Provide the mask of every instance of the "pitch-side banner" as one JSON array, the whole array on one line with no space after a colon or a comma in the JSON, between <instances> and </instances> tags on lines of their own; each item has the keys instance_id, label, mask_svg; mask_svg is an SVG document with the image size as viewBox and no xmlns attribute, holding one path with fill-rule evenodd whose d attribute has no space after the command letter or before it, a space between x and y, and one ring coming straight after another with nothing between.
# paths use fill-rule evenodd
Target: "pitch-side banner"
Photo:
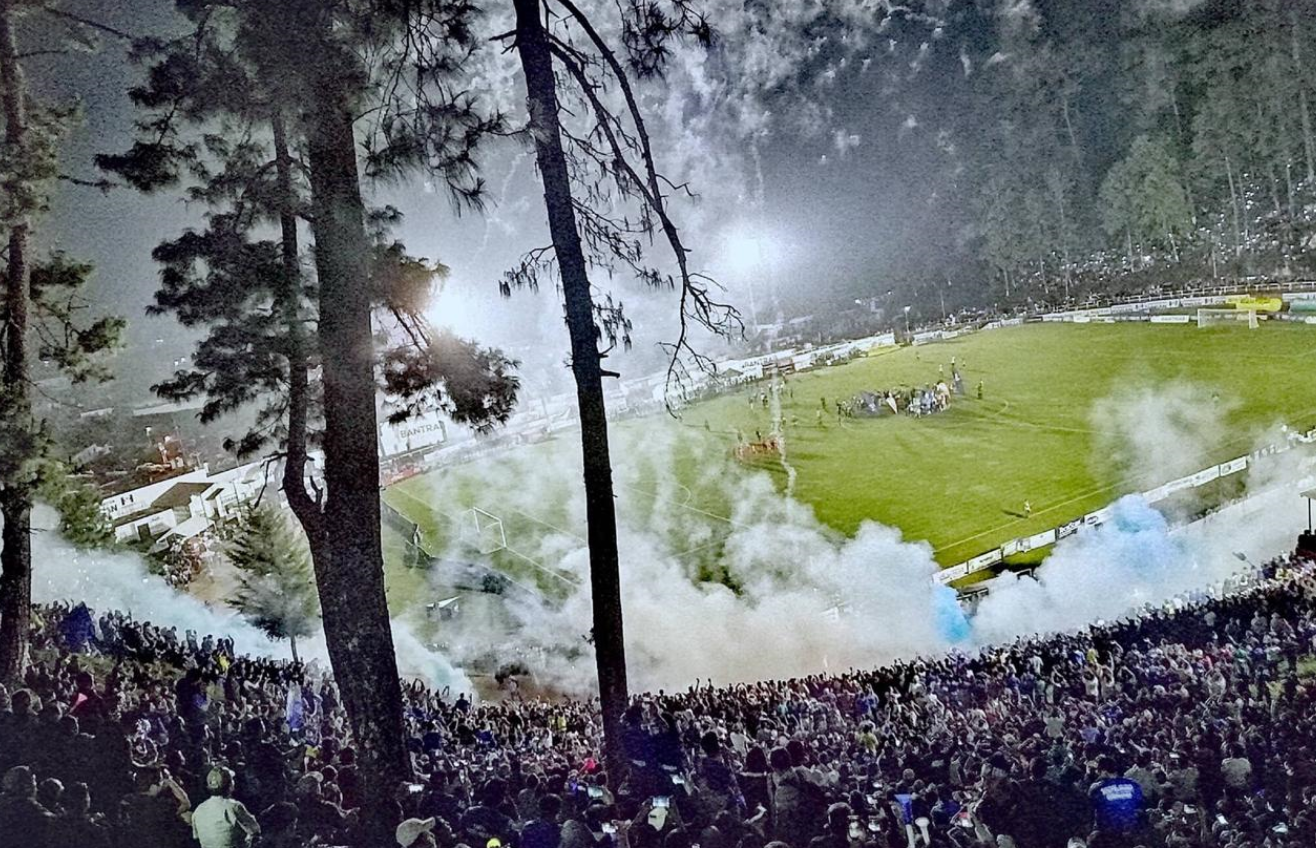
<instances>
[{"instance_id":1,"label":"pitch-side banner","mask_svg":"<svg viewBox=\"0 0 1316 848\"><path fill-rule=\"evenodd\" d=\"M1248 456L1242 456L1218 466L1219 472L1219 476L1224 477L1241 471L1247 468L1248 462Z\"/></svg>"},{"instance_id":2,"label":"pitch-side banner","mask_svg":"<svg viewBox=\"0 0 1316 848\"><path fill-rule=\"evenodd\" d=\"M432 411L395 425L382 422L377 433L381 452L385 456L392 456L441 444L447 440L445 423L438 413Z\"/></svg>"},{"instance_id":3,"label":"pitch-side banner","mask_svg":"<svg viewBox=\"0 0 1316 848\"><path fill-rule=\"evenodd\" d=\"M1084 519L1076 519L1062 525L1056 529L1056 536L1058 540L1076 534L1080 528L1084 526Z\"/></svg>"},{"instance_id":4,"label":"pitch-side banner","mask_svg":"<svg viewBox=\"0 0 1316 848\"><path fill-rule=\"evenodd\" d=\"M1195 474L1168 483L1163 487L1167 492L1171 494L1191 488L1197 485L1196 480L1197 475Z\"/></svg>"},{"instance_id":5,"label":"pitch-side banner","mask_svg":"<svg viewBox=\"0 0 1316 848\"><path fill-rule=\"evenodd\" d=\"M963 577L969 573L969 568L967 564L962 564L948 568L943 569L934 576L934 580L942 584L947 584Z\"/></svg>"},{"instance_id":6,"label":"pitch-side banner","mask_svg":"<svg viewBox=\"0 0 1316 848\"><path fill-rule=\"evenodd\" d=\"M1155 503L1163 500L1171 494L1172 490L1167 486L1161 486L1154 489L1146 491L1142 493L1144 499L1151 503Z\"/></svg>"},{"instance_id":7,"label":"pitch-side banner","mask_svg":"<svg viewBox=\"0 0 1316 848\"><path fill-rule=\"evenodd\" d=\"M1278 297L1255 297L1243 295L1241 296L1231 296L1227 298L1227 302L1233 305L1234 309L1241 310L1264 312L1277 312L1283 309L1284 301Z\"/></svg>"},{"instance_id":8,"label":"pitch-side banner","mask_svg":"<svg viewBox=\"0 0 1316 848\"><path fill-rule=\"evenodd\" d=\"M1034 550L1052 544L1057 540L1057 533L1055 529L1051 529L1034 535L1028 538L1028 550Z\"/></svg>"},{"instance_id":9,"label":"pitch-side banner","mask_svg":"<svg viewBox=\"0 0 1316 848\"><path fill-rule=\"evenodd\" d=\"M1097 526L1105 523L1113 513L1113 507L1104 507L1084 516L1083 522L1087 526Z\"/></svg>"}]
</instances>

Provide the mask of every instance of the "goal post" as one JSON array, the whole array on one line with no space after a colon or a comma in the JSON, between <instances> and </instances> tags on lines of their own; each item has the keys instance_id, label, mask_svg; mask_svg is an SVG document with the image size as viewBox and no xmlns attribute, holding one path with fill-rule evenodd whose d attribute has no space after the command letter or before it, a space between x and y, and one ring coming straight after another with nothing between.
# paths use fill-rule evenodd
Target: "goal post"
<instances>
[{"instance_id":1,"label":"goal post","mask_svg":"<svg viewBox=\"0 0 1316 848\"><path fill-rule=\"evenodd\" d=\"M461 536L463 541L483 554L488 555L506 548L506 537L502 519L480 508L471 508L463 513L461 525Z\"/></svg>"},{"instance_id":2,"label":"goal post","mask_svg":"<svg viewBox=\"0 0 1316 848\"><path fill-rule=\"evenodd\" d=\"M1258 316L1256 310L1198 308L1196 322L1198 328L1216 327L1227 325L1246 323L1248 329L1258 329Z\"/></svg>"}]
</instances>

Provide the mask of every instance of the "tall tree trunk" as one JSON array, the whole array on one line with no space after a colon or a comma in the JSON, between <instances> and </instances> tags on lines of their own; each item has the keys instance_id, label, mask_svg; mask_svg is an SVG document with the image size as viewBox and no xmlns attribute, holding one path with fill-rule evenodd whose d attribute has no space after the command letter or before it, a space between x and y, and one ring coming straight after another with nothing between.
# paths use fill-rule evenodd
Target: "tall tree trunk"
<instances>
[{"instance_id":1,"label":"tall tree trunk","mask_svg":"<svg viewBox=\"0 0 1316 848\"><path fill-rule=\"evenodd\" d=\"M1296 246L1295 230L1296 212L1295 184L1293 178L1293 162L1291 156L1286 158L1284 166L1284 172L1287 206L1287 214L1285 218L1284 227L1287 242L1286 246L1285 263L1286 269L1289 263L1290 257L1288 252Z\"/></svg>"},{"instance_id":2,"label":"tall tree trunk","mask_svg":"<svg viewBox=\"0 0 1316 848\"><path fill-rule=\"evenodd\" d=\"M1303 137L1306 171L1306 180L1310 183L1316 183L1316 139L1313 134L1307 87L1307 78L1301 57L1299 12L1295 7L1291 12L1291 52L1294 72L1299 90L1299 113Z\"/></svg>"},{"instance_id":3,"label":"tall tree trunk","mask_svg":"<svg viewBox=\"0 0 1316 848\"><path fill-rule=\"evenodd\" d=\"M593 635L604 724L606 765L612 785L619 785L627 770L621 719L629 701L623 628L616 519L598 337L589 279L574 213L569 174L561 137L554 71L539 0L514 0L517 19L517 47L526 79L531 130L543 183L550 231L561 276L580 415L593 608Z\"/></svg>"},{"instance_id":4,"label":"tall tree trunk","mask_svg":"<svg viewBox=\"0 0 1316 848\"><path fill-rule=\"evenodd\" d=\"M297 640L296 636L289 636L290 646L290 651L293 663L300 662L297 647Z\"/></svg>"},{"instance_id":5,"label":"tall tree trunk","mask_svg":"<svg viewBox=\"0 0 1316 848\"><path fill-rule=\"evenodd\" d=\"M1246 223L1242 214L1240 201L1236 187L1230 158L1226 154L1224 161L1231 199L1234 228L1235 246L1235 257L1241 257L1244 247L1245 231Z\"/></svg>"},{"instance_id":6,"label":"tall tree trunk","mask_svg":"<svg viewBox=\"0 0 1316 848\"><path fill-rule=\"evenodd\" d=\"M0 682L13 683L22 680L27 661L31 605L31 531L32 485L23 462L11 479L0 480L0 511L4 521L0 553ZM5 331L0 395L8 425L23 431L32 428L30 386L27 356L27 342L30 272L28 257L29 220L22 210L9 226L4 289ZM0 82L5 124L4 143L10 156L17 156L27 143L26 82L19 60L13 28L15 12L13 0L0 0ZM15 174L4 188L11 198L20 193L23 176ZM11 460L23 460L29 457L6 457Z\"/></svg>"},{"instance_id":7,"label":"tall tree trunk","mask_svg":"<svg viewBox=\"0 0 1316 848\"><path fill-rule=\"evenodd\" d=\"M1063 280L1065 297L1067 301L1070 295L1071 279L1071 256L1069 243L1068 222L1063 187L1057 178L1055 185L1055 197L1059 219L1059 236L1061 243L1061 251L1063 266Z\"/></svg>"},{"instance_id":8,"label":"tall tree trunk","mask_svg":"<svg viewBox=\"0 0 1316 848\"><path fill-rule=\"evenodd\" d=\"M311 86L306 115L312 222L319 289L318 342L323 379L325 480L326 492L322 517L324 550L313 558L330 660L355 739L366 795L368 829L373 841L387 844L392 792L411 775L404 742L401 690L385 594L381 540L380 475L377 441L376 398L368 257L370 246L365 227L347 82L335 74L332 64ZM314 41L333 45L332 19L328 13L319 14Z\"/></svg>"},{"instance_id":9,"label":"tall tree trunk","mask_svg":"<svg viewBox=\"0 0 1316 848\"><path fill-rule=\"evenodd\" d=\"M287 332L286 353L289 380L287 434L282 486L290 506L307 535L312 557L324 555L323 521L319 506L307 492L305 477L308 454L307 434L309 407L309 387L306 337L302 323L301 296L302 281L298 232L297 200L292 177L293 163L288 144L285 117L276 112L271 118L280 213L282 281L277 307L282 313Z\"/></svg>"},{"instance_id":10,"label":"tall tree trunk","mask_svg":"<svg viewBox=\"0 0 1316 848\"><path fill-rule=\"evenodd\" d=\"M1062 95L1062 106L1063 118L1075 165L1077 166L1081 164L1081 152L1077 139L1076 132L1071 119L1071 113L1068 95Z\"/></svg>"}]
</instances>

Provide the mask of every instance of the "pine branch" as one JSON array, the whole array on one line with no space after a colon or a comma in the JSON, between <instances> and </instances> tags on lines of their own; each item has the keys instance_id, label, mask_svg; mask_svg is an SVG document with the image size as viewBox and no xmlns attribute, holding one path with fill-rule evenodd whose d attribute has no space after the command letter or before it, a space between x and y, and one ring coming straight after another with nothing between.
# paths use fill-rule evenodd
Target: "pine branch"
<instances>
[{"instance_id":1,"label":"pine branch","mask_svg":"<svg viewBox=\"0 0 1316 848\"><path fill-rule=\"evenodd\" d=\"M39 5L34 8L39 11L60 19L78 24L115 37L123 41L132 42L136 40L136 36L107 24L55 7L47 5Z\"/></svg>"},{"instance_id":2,"label":"pine branch","mask_svg":"<svg viewBox=\"0 0 1316 848\"><path fill-rule=\"evenodd\" d=\"M60 181L77 186L93 188L104 193L108 193L111 189L121 187L121 184L111 180L105 179L88 179L76 177L72 175L61 173L57 177Z\"/></svg>"}]
</instances>

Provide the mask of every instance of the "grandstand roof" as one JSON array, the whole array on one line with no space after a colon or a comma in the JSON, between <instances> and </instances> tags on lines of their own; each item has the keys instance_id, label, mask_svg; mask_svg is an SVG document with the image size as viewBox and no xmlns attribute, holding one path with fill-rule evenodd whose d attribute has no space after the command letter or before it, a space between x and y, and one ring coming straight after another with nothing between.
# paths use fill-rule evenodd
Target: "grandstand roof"
<instances>
[{"instance_id":1,"label":"grandstand roof","mask_svg":"<svg viewBox=\"0 0 1316 848\"><path fill-rule=\"evenodd\" d=\"M157 498L151 506L153 510L169 509L189 506L192 495L201 495L214 484L210 482L185 482L176 484Z\"/></svg>"}]
</instances>

